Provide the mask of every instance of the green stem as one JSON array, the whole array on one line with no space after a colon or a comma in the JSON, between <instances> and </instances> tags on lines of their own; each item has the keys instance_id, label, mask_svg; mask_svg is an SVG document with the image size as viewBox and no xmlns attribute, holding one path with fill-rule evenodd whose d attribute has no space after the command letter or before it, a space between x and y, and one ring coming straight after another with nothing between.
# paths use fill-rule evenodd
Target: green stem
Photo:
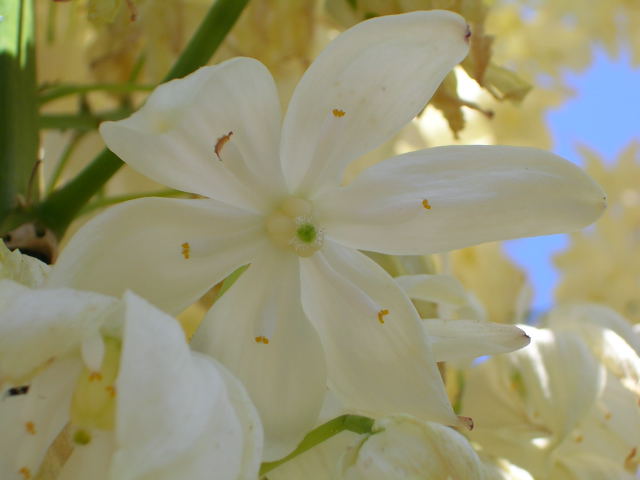
<instances>
[{"instance_id":1,"label":"green stem","mask_svg":"<svg viewBox=\"0 0 640 480\"><path fill-rule=\"evenodd\" d=\"M52 174L46 189L46 194L49 194L56 186L73 153L81 140L84 136L86 132L77 132L72 136L61 155Z\"/></svg>"},{"instance_id":2,"label":"green stem","mask_svg":"<svg viewBox=\"0 0 640 480\"><path fill-rule=\"evenodd\" d=\"M262 463L260 470L260 475L264 475L279 466L309 450L313 447L346 430L359 434L368 434L373 433L374 420L368 417L356 415L342 415L331 420L316 428L306 435L299 445L292 453L281 459L276 461Z\"/></svg>"},{"instance_id":3,"label":"green stem","mask_svg":"<svg viewBox=\"0 0 640 480\"><path fill-rule=\"evenodd\" d=\"M37 160L39 144L36 97L34 0L0 0L0 16L4 19L0 23L0 224L12 209L19 208L18 198L26 196L33 170Z\"/></svg>"},{"instance_id":4,"label":"green stem","mask_svg":"<svg viewBox=\"0 0 640 480\"><path fill-rule=\"evenodd\" d=\"M82 112L75 114L44 114L39 116L39 125L41 129L55 129L64 130L71 129L84 131L95 130L103 121L112 120L119 120L124 118L131 114L131 109L118 109L116 110L99 113Z\"/></svg>"},{"instance_id":5,"label":"green stem","mask_svg":"<svg viewBox=\"0 0 640 480\"><path fill-rule=\"evenodd\" d=\"M82 94L99 91L114 93L128 93L140 91L151 91L155 86L149 85L129 84L104 84L82 85L62 85L48 88L39 95L39 102L41 105L56 99L75 94Z\"/></svg>"},{"instance_id":6,"label":"green stem","mask_svg":"<svg viewBox=\"0 0 640 480\"><path fill-rule=\"evenodd\" d=\"M127 194L108 197L91 202L82 209L81 216L92 212L98 209L135 199L147 197L173 197L184 196L186 193L173 189L166 189L164 190L160 190L131 194Z\"/></svg>"},{"instance_id":7,"label":"green stem","mask_svg":"<svg viewBox=\"0 0 640 480\"><path fill-rule=\"evenodd\" d=\"M116 155L105 149L72 180L63 187L50 195L45 201L36 208L35 213L38 219L54 231L60 239L69 225L90 199L111 177L122 166L122 162ZM217 0L211 7L193 37L164 80L165 81L187 75L208 62L239 17L249 0Z\"/></svg>"}]
</instances>

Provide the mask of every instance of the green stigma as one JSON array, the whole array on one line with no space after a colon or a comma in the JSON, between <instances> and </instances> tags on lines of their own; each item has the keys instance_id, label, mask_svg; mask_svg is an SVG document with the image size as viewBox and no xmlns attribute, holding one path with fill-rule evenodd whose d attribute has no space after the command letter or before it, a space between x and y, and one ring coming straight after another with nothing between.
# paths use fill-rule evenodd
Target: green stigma
<instances>
[{"instance_id":1,"label":"green stigma","mask_svg":"<svg viewBox=\"0 0 640 480\"><path fill-rule=\"evenodd\" d=\"M309 223L304 223L297 228L296 233L297 237L304 243L311 243L315 241L317 236L317 231L314 225Z\"/></svg>"},{"instance_id":2,"label":"green stigma","mask_svg":"<svg viewBox=\"0 0 640 480\"><path fill-rule=\"evenodd\" d=\"M73 437L74 442L79 445L86 445L90 443L91 441L91 435L85 430L80 429L76 431Z\"/></svg>"}]
</instances>

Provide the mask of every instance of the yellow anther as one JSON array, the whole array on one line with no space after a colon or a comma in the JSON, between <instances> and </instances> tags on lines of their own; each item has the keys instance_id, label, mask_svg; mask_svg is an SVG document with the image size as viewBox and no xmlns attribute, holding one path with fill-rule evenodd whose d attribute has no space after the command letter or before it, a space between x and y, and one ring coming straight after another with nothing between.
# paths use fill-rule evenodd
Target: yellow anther
<instances>
[{"instance_id":1,"label":"yellow anther","mask_svg":"<svg viewBox=\"0 0 640 480\"><path fill-rule=\"evenodd\" d=\"M102 374L99 372L97 372L93 371L95 372L90 372L89 376L89 380L90 382L97 381L101 381L102 379Z\"/></svg>"},{"instance_id":2,"label":"yellow anther","mask_svg":"<svg viewBox=\"0 0 640 480\"><path fill-rule=\"evenodd\" d=\"M377 316L379 323L383 324L385 323L384 316L388 315L389 314L389 310L387 309L383 309L378 312Z\"/></svg>"},{"instance_id":3,"label":"yellow anther","mask_svg":"<svg viewBox=\"0 0 640 480\"><path fill-rule=\"evenodd\" d=\"M584 439L584 437L580 434L579 434L574 438L576 439L574 439L576 443L581 443Z\"/></svg>"},{"instance_id":4,"label":"yellow anther","mask_svg":"<svg viewBox=\"0 0 640 480\"><path fill-rule=\"evenodd\" d=\"M182 254L185 259L189 259L190 257L190 244L187 242L185 242L181 244L182 250Z\"/></svg>"},{"instance_id":5,"label":"yellow anther","mask_svg":"<svg viewBox=\"0 0 640 480\"><path fill-rule=\"evenodd\" d=\"M112 385L108 385L110 386L106 386L105 389L109 394L111 397L115 397L116 395L116 387Z\"/></svg>"},{"instance_id":6,"label":"yellow anther","mask_svg":"<svg viewBox=\"0 0 640 480\"><path fill-rule=\"evenodd\" d=\"M428 200L427 199L423 199L422 201L422 205L425 209L430 210L432 208Z\"/></svg>"},{"instance_id":7,"label":"yellow anther","mask_svg":"<svg viewBox=\"0 0 640 480\"><path fill-rule=\"evenodd\" d=\"M624 464L625 468L630 471L635 471L638 463L638 461L634 459L637 453L637 447L633 447L625 459Z\"/></svg>"},{"instance_id":8,"label":"yellow anther","mask_svg":"<svg viewBox=\"0 0 640 480\"><path fill-rule=\"evenodd\" d=\"M344 116L345 115L345 111L335 108L337 109L333 109L332 112L333 116L339 118Z\"/></svg>"},{"instance_id":9,"label":"yellow anther","mask_svg":"<svg viewBox=\"0 0 640 480\"><path fill-rule=\"evenodd\" d=\"M225 144L230 140L233 133L231 130L229 133L218 138L214 149L215 153L221 161L221 159L220 154Z\"/></svg>"},{"instance_id":10,"label":"yellow anther","mask_svg":"<svg viewBox=\"0 0 640 480\"><path fill-rule=\"evenodd\" d=\"M28 434L34 435L36 434L36 430L34 422L30 421L27 421L25 424L25 428Z\"/></svg>"},{"instance_id":11,"label":"yellow anther","mask_svg":"<svg viewBox=\"0 0 640 480\"><path fill-rule=\"evenodd\" d=\"M18 472L23 478L24 480L28 480L32 478L30 469L26 467L22 467Z\"/></svg>"},{"instance_id":12,"label":"yellow anther","mask_svg":"<svg viewBox=\"0 0 640 480\"><path fill-rule=\"evenodd\" d=\"M258 336L254 338L257 344L258 343L269 344L269 340L267 337L263 336Z\"/></svg>"}]
</instances>

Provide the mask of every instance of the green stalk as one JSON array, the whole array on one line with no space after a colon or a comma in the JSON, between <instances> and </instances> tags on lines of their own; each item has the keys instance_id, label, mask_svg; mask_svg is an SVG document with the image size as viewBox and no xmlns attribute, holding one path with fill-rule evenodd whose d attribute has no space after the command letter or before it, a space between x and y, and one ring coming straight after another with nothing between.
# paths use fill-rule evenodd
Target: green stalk
<instances>
[{"instance_id":1,"label":"green stalk","mask_svg":"<svg viewBox=\"0 0 640 480\"><path fill-rule=\"evenodd\" d=\"M37 160L39 143L36 88L34 4L34 0L0 0L0 86L0 224L10 210L19 207L19 197L25 199L29 186L30 179Z\"/></svg>"},{"instance_id":2,"label":"green stalk","mask_svg":"<svg viewBox=\"0 0 640 480\"><path fill-rule=\"evenodd\" d=\"M130 93L140 91L151 91L154 87L149 85L125 84L103 84L81 85L67 85L53 86L40 93L39 98L39 102L41 105L56 99L75 94L81 94L99 91L114 93Z\"/></svg>"},{"instance_id":3,"label":"green stalk","mask_svg":"<svg viewBox=\"0 0 640 480\"><path fill-rule=\"evenodd\" d=\"M309 450L313 447L346 430L359 434L368 434L373 433L374 420L363 416L346 414L333 419L316 428L307 434L295 450L287 456L279 460L271 462L266 462L261 465L260 472L261 476L269 472L279 466Z\"/></svg>"},{"instance_id":4,"label":"green stalk","mask_svg":"<svg viewBox=\"0 0 640 480\"><path fill-rule=\"evenodd\" d=\"M72 180L63 187L50 195L45 201L36 207L35 216L52 230L60 239L69 225L91 198L118 170L124 164L115 154L105 149ZM164 80L165 81L187 75L208 62L237 20L249 0L217 0L211 7L195 34ZM10 2L15 0L1 0Z\"/></svg>"}]
</instances>

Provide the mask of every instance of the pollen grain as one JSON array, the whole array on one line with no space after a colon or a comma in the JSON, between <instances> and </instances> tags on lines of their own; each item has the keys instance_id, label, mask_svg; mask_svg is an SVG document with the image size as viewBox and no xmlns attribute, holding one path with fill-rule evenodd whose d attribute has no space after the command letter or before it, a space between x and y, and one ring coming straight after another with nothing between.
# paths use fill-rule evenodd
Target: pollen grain
<instances>
[{"instance_id":1,"label":"pollen grain","mask_svg":"<svg viewBox=\"0 0 640 480\"><path fill-rule=\"evenodd\" d=\"M377 317L378 321L380 324L384 324L385 322L384 317L389 314L389 310L387 309L383 309L378 312Z\"/></svg>"},{"instance_id":2,"label":"pollen grain","mask_svg":"<svg viewBox=\"0 0 640 480\"><path fill-rule=\"evenodd\" d=\"M190 244L187 242L185 242L181 244L182 250L182 254L185 259L189 259L190 257Z\"/></svg>"},{"instance_id":3,"label":"pollen grain","mask_svg":"<svg viewBox=\"0 0 640 480\"><path fill-rule=\"evenodd\" d=\"M430 210L432 208L431 205L427 199L423 199L422 201L422 205L425 209Z\"/></svg>"},{"instance_id":4,"label":"pollen grain","mask_svg":"<svg viewBox=\"0 0 640 480\"><path fill-rule=\"evenodd\" d=\"M90 382L95 381L101 381L102 379L103 378L101 373L99 372L94 372L96 371L89 373L89 380Z\"/></svg>"},{"instance_id":5,"label":"pollen grain","mask_svg":"<svg viewBox=\"0 0 640 480\"><path fill-rule=\"evenodd\" d=\"M21 475L24 480L30 480L32 477L30 469L26 467L23 467L19 469L18 473Z\"/></svg>"},{"instance_id":6,"label":"pollen grain","mask_svg":"<svg viewBox=\"0 0 640 480\"><path fill-rule=\"evenodd\" d=\"M25 428L28 434L34 435L36 434L36 430L34 422L30 421L27 421L25 424Z\"/></svg>"},{"instance_id":7,"label":"pollen grain","mask_svg":"<svg viewBox=\"0 0 640 480\"><path fill-rule=\"evenodd\" d=\"M332 111L333 116L337 118L340 118L344 116L345 115L345 111L340 109L334 108Z\"/></svg>"},{"instance_id":8,"label":"pollen grain","mask_svg":"<svg viewBox=\"0 0 640 480\"><path fill-rule=\"evenodd\" d=\"M269 344L269 340L267 337L263 336L258 336L254 338L257 344L258 343Z\"/></svg>"}]
</instances>

